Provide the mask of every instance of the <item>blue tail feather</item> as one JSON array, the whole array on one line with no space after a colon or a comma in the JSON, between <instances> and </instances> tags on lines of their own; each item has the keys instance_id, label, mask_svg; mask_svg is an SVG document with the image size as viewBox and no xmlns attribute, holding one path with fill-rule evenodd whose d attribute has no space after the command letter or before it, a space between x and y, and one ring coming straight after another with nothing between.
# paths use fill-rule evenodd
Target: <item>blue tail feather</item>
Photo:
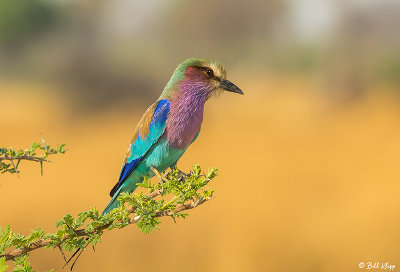
<instances>
[{"instance_id":1,"label":"blue tail feather","mask_svg":"<svg viewBox=\"0 0 400 272\"><path fill-rule=\"evenodd\" d=\"M120 187L116 193L115 192L111 200L107 205L105 209L103 210L102 214L103 216L108 213L112 210L116 208L120 205L120 203L117 199L121 193L122 187Z\"/></svg>"},{"instance_id":2,"label":"blue tail feather","mask_svg":"<svg viewBox=\"0 0 400 272\"><path fill-rule=\"evenodd\" d=\"M119 197L121 193L125 192L126 193L132 193L137 187L136 183L142 182L143 180L143 178L139 178L139 179L135 184L135 185L130 187L129 189L125 186L121 186L114 194L112 198L105 208L102 213L103 216L119 206L120 205L120 201L118 201L118 197Z\"/></svg>"}]
</instances>

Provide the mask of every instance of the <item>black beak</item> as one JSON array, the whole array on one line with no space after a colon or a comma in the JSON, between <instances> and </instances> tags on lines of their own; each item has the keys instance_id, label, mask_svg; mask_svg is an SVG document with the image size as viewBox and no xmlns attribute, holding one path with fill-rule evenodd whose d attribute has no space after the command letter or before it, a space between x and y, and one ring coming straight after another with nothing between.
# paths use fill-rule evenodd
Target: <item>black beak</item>
<instances>
[{"instance_id":1,"label":"black beak","mask_svg":"<svg viewBox=\"0 0 400 272\"><path fill-rule=\"evenodd\" d=\"M244 94L241 89L236 86L236 85L231 82L227 80L224 80L220 81L220 88L224 89L224 90L236 93L243 95L245 95Z\"/></svg>"}]
</instances>

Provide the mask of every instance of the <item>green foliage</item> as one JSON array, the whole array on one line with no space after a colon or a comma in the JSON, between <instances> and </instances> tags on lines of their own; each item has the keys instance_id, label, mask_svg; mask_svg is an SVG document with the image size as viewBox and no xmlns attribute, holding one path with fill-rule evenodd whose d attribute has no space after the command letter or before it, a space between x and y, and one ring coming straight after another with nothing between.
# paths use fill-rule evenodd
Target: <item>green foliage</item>
<instances>
[{"instance_id":1,"label":"green foliage","mask_svg":"<svg viewBox=\"0 0 400 272\"><path fill-rule=\"evenodd\" d=\"M22 160L34 161L40 163L41 168L41 172L43 175L43 162L49 162L48 156L55 154L65 154L65 144L58 145L53 149L49 144L48 146L42 137L42 144L34 142L29 148L16 150L12 147L8 148L0 148L0 173L5 173L18 174L19 172L18 168L19 164Z\"/></svg>"},{"instance_id":2,"label":"green foliage","mask_svg":"<svg viewBox=\"0 0 400 272\"><path fill-rule=\"evenodd\" d=\"M12 232L10 229L10 225L7 225L3 230L0 226L0 254L4 253L6 249L12 247L21 248L25 248L29 247L36 242L37 242L43 237L45 233L42 229L38 228L36 230L32 230L30 236L24 236L20 234ZM26 253L22 254L14 259L14 264L15 266L14 271L21 272L25 271L30 272L32 271L32 267L30 263L27 259L29 255ZM5 263L5 258L1 256L0 261L0 272L5 271L9 267Z\"/></svg>"},{"instance_id":3,"label":"green foliage","mask_svg":"<svg viewBox=\"0 0 400 272\"><path fill-rule=\"evenodd\" d=\"M150 179L145 178L138 186L144 189L148 193L122 194L119 198L121 205L104 216L95 208L80 213L75 217L67 213L63 218L56 222L57 231L53 233L46 233L41 229L32 230L29 236L25 236L12 232L8 224L4 229L0 228L0 272L5 270L4 257L14 261L16 271L32 271L32 267L27 259L29 251L43 246L52 249L56 247L71 252L81 249L85 249L88 244L94 246L99 242L104 231L123 228L134 223L144 233L149 233L159 228L161 222L159 218L165 216L171 216L174 221L178 218L185 218L189 215L182 211L194 208L212 198L213 191L206 186L217 174L217 169L212 169L206 174L202 172L200 166L195 165L189 174L185 174L176 169L171 171L164 176L165 182L152 184ZM22 250L17 254L3 253L11 248L16 248Z\"/></svg>"},{"instance_id":4,"label":"green foliage","mask_svg":"<svg viewBox=\"0 0 400 272\"><path fill-rule=\"evenodd\" d=\"M14 267L14 272L30 272L32 271L32 267L30 263L27 259L29 255L27 254L26 254L19 257L15 258L14 262L15 268Z\"/></svg>"},{"instance_id":5,"label":"green foliage","mask_svg":"<svg viewBox=\"0 0 400 272\"><path fill-rule=\"evenodd\" d=\"M9 266L5 264L5 258L3 257L1 258L0 259L0 272L2 272L6 271L6 270Z\"/></svg>"}]
</instances>

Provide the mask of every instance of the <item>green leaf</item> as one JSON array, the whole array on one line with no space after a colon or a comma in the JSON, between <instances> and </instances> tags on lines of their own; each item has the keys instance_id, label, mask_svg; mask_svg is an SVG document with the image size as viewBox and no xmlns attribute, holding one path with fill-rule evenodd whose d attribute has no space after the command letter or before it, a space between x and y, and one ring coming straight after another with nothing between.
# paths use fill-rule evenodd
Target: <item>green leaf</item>
<instances>
[{"instance_id":1,"label":"green leaf","mask_svg":"<svg viewBox=\"0 0 400 272\"><path fill-rule=\"evenodd\" d=\"M45 247L52 249L55 247L60 246L67 251L72 252L79 248L84 249L88 244L97 245L101 240L104 230L110 230L116 228L123 228L131 224L133 219L139 229L144 233L150 233L160 228L161 221L159 217L169 215L174 219L181 218L185 219L189 214L177 211L177 206L182 205L200 203L212 197L213 191L206 186L217 174L217 170L213 168L206 174L202 173L200 166L195 165L189 175L182 175L176 168L166 174L166 182L152 184L150 180L146 178L138 186L144 190L134 194L128 194L122 193L118 199L121 203L120 206L104 216L95 208L79 213L75 218L71 214L67 214L61 219L56 222L57 229L56 233L45 233L40 227L32 231L27 237L11 231L10 225L7 225L4 229L0 228L0 254L11 247L21 248L29 246L41 239L50 239L49 244ZM28 253L14 259L15 271L32 271L32 267L28 260ZM0 272L6 269L4 257L0 261ZM161 191L156 197L150 197L149 194L157 189ZM49 154L56 151L48 146L48 150ZM6 150L0 149L0 152L8 152L11 150Z\"/></svg>"},{"instance_id":2,"label":"green leaf","mask_svg":"<svg viewBox=\"0 0 400 272\"><path fill-rule=\"evenodd\" d=\"M41 168L41 172L43 176L43 162L48 162L47 157L54 154L64 154L65 152L64 148L65 144L58 145L55 149L50 147L50 145L47 145L42 137L43 146L39 143L36 142L32 143L30 147L25 149L26 150L20 149L16 150L12 147L8 148L0 148L0 173L7 173L14 174L14 173L18 175L19 171L17 169L19 165L22 160L29 160L35 162L39 162ZM40 154L35 154L38 149ZM18 162L14 165L14 160Z\"/></svg>"},{"instance_id":3,"label":"green leaf","mask_svg":"<svg viewBox=\"0 0 400 272\"><path fill-rule=\"evenodd\" d=\"M5 272L9 266L5 264L5 258L3 257L1 258L0 259L0 272Z\"/></svg>"},{"instance_id":4,"label":"green leaf","mask_svg":"<svg viewBox=\"0 0 400 272\"><path fill-rule=\"evenodd\" d=\"M33 152L42 145L39 143L34 142L34 144L33 142L30 148L30 151Z\"/></svg>"}]
</instances>

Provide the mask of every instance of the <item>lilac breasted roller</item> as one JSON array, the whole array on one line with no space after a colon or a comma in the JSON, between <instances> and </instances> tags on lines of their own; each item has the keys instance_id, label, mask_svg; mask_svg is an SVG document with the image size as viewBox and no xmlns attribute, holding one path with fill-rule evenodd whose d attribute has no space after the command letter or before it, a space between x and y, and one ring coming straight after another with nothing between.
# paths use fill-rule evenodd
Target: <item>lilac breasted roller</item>
<instances>
[{"instance_id":1,"label":"lilac breasted roller","mask_svg":"<svg viewBox=\"0 0 400 272\"><path fill-rule=\"evenodd\" d=\"M145 176L149 177L158 176L170 167L174 167L191 143L195 141L199 134L202 122L205 102L214 95L224 90L240 94L244 94L238 87L226 79L226 72L222 65L216 61L200 58L190 58L179 64L157 101L150 106L143 115L138 124L127 152L118 182L110 191L111 200L103 212L104 215L119 206L118 196L123 192L130 193L136 189L138 183L142 182Z\"/></svg>"}]
</instances>

